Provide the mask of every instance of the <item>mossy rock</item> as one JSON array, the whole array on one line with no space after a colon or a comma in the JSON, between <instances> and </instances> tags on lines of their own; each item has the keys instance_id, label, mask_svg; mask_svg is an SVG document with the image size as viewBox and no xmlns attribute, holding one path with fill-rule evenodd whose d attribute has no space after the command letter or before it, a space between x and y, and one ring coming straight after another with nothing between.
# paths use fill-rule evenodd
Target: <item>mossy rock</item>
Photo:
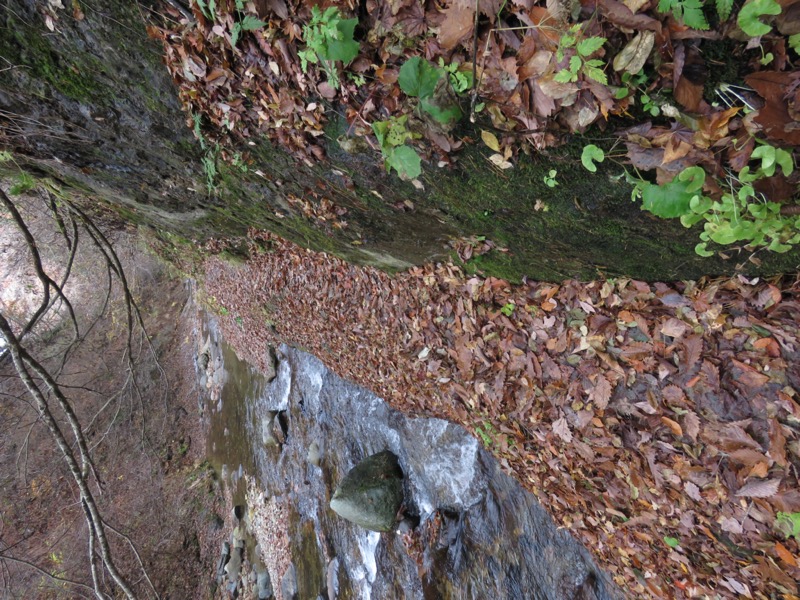
<instances>
[{"instance_id":1,"label":"mossy rock","mask_svg":"<svg viewBox=\"0 0 800 600\"><path fill-rule=\"evenodd\" d=\"M396 517L403 500L403 474L396 456L388 450L368 457L351 470L342 481L333 495L330 504L331 509L343 518L369 530L381 532L390 531L396 523Z\"/></svg>"}]
</instances>

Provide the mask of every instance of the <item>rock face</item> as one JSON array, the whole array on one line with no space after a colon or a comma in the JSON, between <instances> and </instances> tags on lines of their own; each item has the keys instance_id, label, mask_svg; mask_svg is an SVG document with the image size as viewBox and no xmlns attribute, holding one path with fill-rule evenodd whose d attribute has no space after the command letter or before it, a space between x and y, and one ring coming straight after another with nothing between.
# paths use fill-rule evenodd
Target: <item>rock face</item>
<instances>
[{"instance_id":1,"label":"rock face","mask_svg":"<svg viewBox=\"0 0 800 600\"><path fill-rule=\"evenodd\" d=\"M398 511L403 500L403 474L396 456L388 450L368 457L351 470L342 481L333 495L330 504L331 509L344 518L366 529L379 532L390 531L395 525Z\"/></svg>"}]
</instances>

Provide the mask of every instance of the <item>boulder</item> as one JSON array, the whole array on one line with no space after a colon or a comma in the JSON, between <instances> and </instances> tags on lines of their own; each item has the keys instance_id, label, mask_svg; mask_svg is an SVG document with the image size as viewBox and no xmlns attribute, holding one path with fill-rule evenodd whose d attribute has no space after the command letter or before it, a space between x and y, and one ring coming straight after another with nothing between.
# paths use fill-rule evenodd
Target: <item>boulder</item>
<instances>
[{"instance_id":1,"label":"boulder","mask_svg":"<svg viewBox=\"0 0 800 600\"><path fill-rule=\"evenodd\" d=\"M396 456L389 451L383 451L365 459L350 471L341 482L332 497L330 504L331 509L343 518L369 530L381 532L390 531L394 527L403 498L403 474Z\"/></svg>"}]
</instances>

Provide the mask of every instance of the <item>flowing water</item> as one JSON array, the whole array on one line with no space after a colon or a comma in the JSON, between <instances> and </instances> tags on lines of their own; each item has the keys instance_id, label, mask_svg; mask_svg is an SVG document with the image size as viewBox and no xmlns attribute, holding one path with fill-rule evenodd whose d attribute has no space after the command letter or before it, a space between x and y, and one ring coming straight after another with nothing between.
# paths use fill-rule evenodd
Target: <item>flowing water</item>
<instances>
[{"instance_id":1,"label":"flowing water","mask_svg":"<svg viewBox=\"0 0 800 600\"><path fill-rule=\"evenodd\" d=\"M568 532L558 529L535 498L500 470L498 463L463 428L438 419L410 418L394 410L373 393L339 378L313 356L285 345L278 349L277 377L270 381L236 356L221 338L213 319L206 317L201 329L222 395L211 398L210 459L234 485L238 499L242 500L242 475L253 475L267 498L276 498L290 506L289 529L299 600L323 598L394 599L563 599L620 598L621 594ZM396 454L405 475L406 510L421 522L411 534L369 532L338 517L327 505L341 478L364 457L387 449ZM282 444L265 445L274 431L285 438Z\"/></svg>"}]
</instances>

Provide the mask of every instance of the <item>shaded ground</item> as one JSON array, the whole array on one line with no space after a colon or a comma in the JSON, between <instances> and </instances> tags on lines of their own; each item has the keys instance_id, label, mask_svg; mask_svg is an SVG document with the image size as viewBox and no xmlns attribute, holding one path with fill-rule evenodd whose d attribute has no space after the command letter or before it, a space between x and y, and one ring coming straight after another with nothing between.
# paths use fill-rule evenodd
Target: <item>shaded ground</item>
<instances>
[{"instance_id":1,"label":"shaded ground","mask_svg":"<svg viewBox=\"0 0 800 600\"><path fill-rule=\"evenodd\" d=\"M205 460L204 434L198 414L192 346L183 342L192 334L191 321L180 318L188 297L183 284L169 275L164 266L142 249L136 235L106 222L104 227L114 241L142 312L157 361L142 337L134 336L134 371L128 370L125 315L119 289L114 289L105 308L106 280L103 262L90 242L83 242L66 292L72 299L85 337L72 348L63 369L57 368L72 337L58 310L26 342L57 377L84 425L104 487L98 498L108 524L131 538L162 598L208 598L218 547L216 537L223 521L216 515L221 495ZM52 575L90 585L86 524L69 474L54 447L49 433L38 421L9 359L0 363L0 558L2 595L6 598L90 597L85 589L52 580L43 573L7 557L27 560ZM31 284L23 245L5 220L0 221L0 248L3 252L3 291L0 302L4 315L24 316L37 301L38 287ZM43 215L36 216L36 204L18 200L45 254L45 267L56 274L66 254L61 247L52 222ZM117 563L126 572L136 571L130 547L119 534L108 532ZM147 598L143 581L135 581L137 594Z\"/></svg>"},{"instance_id":2,"label":"shaded ground","mask_svg":"<svg viewBox=\"0 0 800 600\"><path fill-rule=\"evenodd\" d=\"M491 449L502 465L540 499L556 520L583 542L631 597L792 597L796 592L798 544L784 527L791 514L800 512L797 478L800 422L797 328L800 311L798 282L735 279L665 284L627 280L511 285L500 279L467 276L453 264L427 265L393 277L300 248L271 235L252 232L249 260L242 264L211 257L201 267L209 302L220 312L226 336L245 360L263 366L268 344L286 340L321 357L336 372L374 391L404 411L447 418L466 425Z\"/></svg>"}]
</instances>

